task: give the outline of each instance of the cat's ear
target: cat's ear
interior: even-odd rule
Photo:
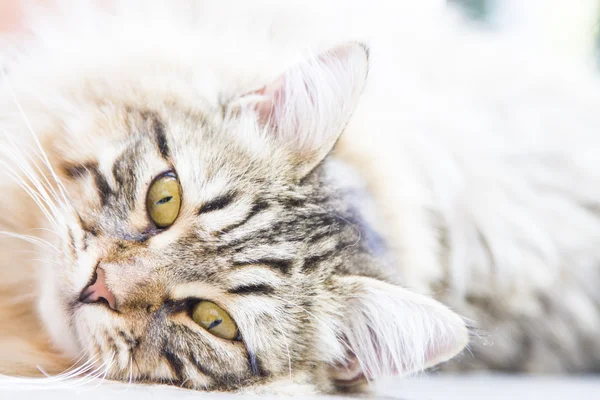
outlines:
[[[468,330],[462,318],[440,303],[428,297],[411,292],[398,286],[370,278],[351,276],[335,278],[334,285],[342,293],[343,305],[342,319],[339,323],[341,330],[340,338],[346,350],[346,359],[331,368],[331,376],[337,384],[342,386],[390,375],[400,375],[417,372],[448,360],[458,354],[468,343]]]
[[[243,96],[235,102],[254,113],[261,127],[274,141],[277,147],[290,153],[297,168],[297,177],[301,178],[309,172],[330,152],[349,120],[364,86],[368,69],[368,50],[363,44],[351,43],[331,49],[316,57],[302,62],[289,69],[277,79],[256,91]]]

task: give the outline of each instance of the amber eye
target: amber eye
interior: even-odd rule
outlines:
[[[235,323],[228,313],[215,304],[209,301],[201,301],[193,308],[192,320],[212,334],[218,337],[229,340],[236,340],[239,334],[238,329]]]
[[[154,181],[147,194],[147,208],[149,216],[156,226],[160,228],[164,228],[173,224],[179,213],[181,205],[181,190],[179,182],[174,174],[168,173]]]

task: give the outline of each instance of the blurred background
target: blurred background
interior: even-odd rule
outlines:
[[[521,37],[536,41],[535,45],[551,47],[553,51],[562,52],[567,56],[586,57],[591,56],[600,64],[600,0],[413,0],[411,7],[435,9],[431,5],[448,5],[459,9],[472,22],[491,29],[501,28],[510,30]],[[32,3],[52,3],[53,0],[0,0],[0,33],[17,29],[22,11]],[[349,4],[357,3],[349,0]],[[375,0],[382,2],[386,0]]]
[[[501,26],[513,30],[515,34],[526,33],[529,40],[536,40],[538,45],[551,46],[556,51],[563,52],[567,55],[580,56],[593,56],[598,62],[600,58],[600,33],[599,29],[600,13],[600,1],[596,0],[447,0],[447,3],[457,5],[469,19],[483,25],[488,25],[491,29]]]

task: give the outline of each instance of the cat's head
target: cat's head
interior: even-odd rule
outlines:
[[[85,94],[73,94],[78,99],[68,117],[52,126],[56,133],[46,143],[54,169],[63,186],[56,186],[55,206],[48,205],[56,250],[48,255],[55,261],[41,277],[40,312],[56,344],[73,357],[81,354],[114,379],[171,382],[195,388],[229,390],[274,384],[284,379],[326,391],[386,375],[414,372],[454,357],[467,343],[467,330],[462,319],[437,302],[393,284],[384,242],[367,224],[367,203],[356,193],[340,184],[339,168],[327,158],[351,116],[366,81],[369,55],[363,45],[348,43],[292,67],[278,79],[254,91],[223,99],[216,107],[203,100],[178,95],[178,88],[164,88],[161,96],[128,87],[128,96],[104,99]]]

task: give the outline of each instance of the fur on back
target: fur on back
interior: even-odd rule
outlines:
[[[597,160],[600,95],[597,74],[585,60],[565,60],[545,51],[520,45],[512,36],[470,27],[434,0],[413,8],[409,1],[385,4],[298,2],[185,2],[129,2],[99,6],[86,2],[61,2],[57,16],[32,19],[30,37],[6,38],[0,56],[5,72],[0,88],[0,126],[4,131],[3,166],[21,161],[34,181],[52,178],[50,172],[32,169],[43,147],[72,200],[109,235],[90,246],[117,265],[126,264],[134,282],[113,278],[109,283],[124,299],[133,320],[113,319],[98,307],[72,318],[59,299],[74,296],[90,278],[96,258],[86,255],[86,269],[56,273],[56,261],[18,255],[12,248],[33,252],[41,244],[16,245],[18,237],[3,241],[6,296],[24,309],[19,319],[39,326],[39,337],[22,336],[3,328],[2,351],[15,356],[0,361],[1,372],[18,375],[34,373],[37,365],[56,374],[84,355],[83,372],[125,380],[175,382],[199,389],[308,392],[331,390],[384,375],[414,372],[454,356],[466,343],[464,322],[425,293],[474,321],[482,336],[471,343],[472,356],[462,356],[448,368],[486,367],[508,370],[551,371],[590,371],[600,360],[598,299],[600,250],[600,166]],[[163,253],[126,243],[145,218],[137,205],[145,190],[142,184],[166,167],[152,140],[163,128],[182,183],[196,188],[191,198],[200,206],[230,187],[241,193],[230,212],[193,219],[195,208],[183,209],[188,224],[151,240]],[[183,298],[199,290],[228,305],[244,332],[247,348],[216,345],[206,335],[174,330],[181,321],[157,323],[146,312],[169,314],[161,295]],[[286,85],[296,70],[315,79],[309,84],[327,89],[317,95],[283,88],[305,107],[276,114],[285,123],[260,126],[249,115],[256,91],[288,72]],[[14,184],[3,178],[3,190],[16,196],[2,198],[3,230],[25,235],[42,226],[86,244],[94,230],[53,227]],[[363,88],[359,56],[351,68],[329,62],[325,73],[316,74],[324,51],[356,39],[369,47],[369,76]],[[210,235],[255,212],[250,226],[216,241]],[[233,264],[265,264],[265,260],[280,271],[251,270],[237,278],[227,269]],[[234,298],[238,280],[269,298]],[[116,338],[86,342],[82,337],[102,336],[102,324],[116,328]],[[119,160],[132,181],[109,181]],[[108,176],[110,190],[103,194],[93,176]],[[42,246],[57,245],[52,233],[41,231]],[[182,262],[160,273],[153,268],[170,259]],[[304,168],[311,178],[298,186],[295,175]],[[256,315],[281,317],[267,327]],[[275,128],[298,136],[267,136]],[[319,163],[337,140],[333,155]],[[138,351],[138,366],[127,356]],[[311,128],[293,131],[300,121]],[[345,130],[339,141],[330,131]],[[85,328],[68,327],[70,318]],[[64,188],[52,183],[58,198]],[[139,291],[139,281],[154,289]],[[126,257],[153,260],[132,263]],[[188,269],[195,262],[202,274]]]

